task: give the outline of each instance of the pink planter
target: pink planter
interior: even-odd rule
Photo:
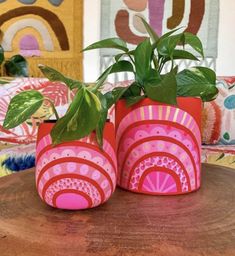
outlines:
[[[117,153],[118,165],[118,185],[125,189],[135,192],[156,195],[171,195],[187,193],[197,190],[200,186],[201,168],[200,154],[201,144],[201,134],[200,130],[201,124],[200,120],[201,110],[201,99],[189,97],[188,98],[178,97],[178,107],[168,105],[155,102],[149,99],[145,99],[128,109],[123,100],[119,101],[116,106],[116,137],[118,145]]]
[[[95,207],[107,201],[114,191],[116,184],[116,162],[115,147],[114,128],[111,123],[106,123],[104,133],[104,145],[102,151],[94,141],[94,133],[92,136],[76,141],[65,143],[52,147],[51,142],[50,132],[54,124],[50,123],[42,123],[39,128],[36,152],[36,184],[39,195],[48,205],[58,208],[65,209],[83,209]]]

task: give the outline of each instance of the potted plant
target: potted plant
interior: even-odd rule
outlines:
[[[25,121],[37,111],[46,100],[50,103],[56,116],[56,120],[50,120],[43,123],[39,126],[36,148],[36,186],[41,199],[51,206],[64,209],[83,209],[97,206],[107,201],[114,191],[116,184],[116,165],[114,125],[106,120],[108,108],[106,100],[98,90],[102,82],[101,80],[94,85],[87,85],[83,83],[66,77],[54,69],[41,65],[40,68],[44,75],[52,81],[62,81],[70,90],[74,90],[75,95],[72,100],[67,111],[63,117],[59,117],[53,103],[50,99],[44,97],[39,91],[33,90],[23,91],[12,98],[9,104],[3,125],[5,129],[10,129],[17,126]]]
[[[114,48],[120,50],[115,57],[115,63],[105,70],[100,79],[105,78],[109,74],[119,72],[133,72],[135,79],[127,88],[116,88],[105,96],[111,98],[118,93],[121,98],[116,105],[116,129],[118,172],[118,185],[125,189],[138,193],[167,195],[188,193],[199,189],[201,182],[201,163],[200,158],[201,136],[200,129],[201,101],[210,101],[214,99],[218,92],[215,86],[216,75],[211,69],[204,67],[194,67],[190,69],[185,69],[179,72],[175,60],[187,59],[192,60],[198,60],[194,54],[185,50],[184,46],[188,45],[203,57],[203,50],[201,41],[197,36],[187,32],[177,33],[177,29],[169,32],[160,37],[155,32],[145,20],[141,18],[149,37],[144,40],[133,50],[128,49],[126,42],[119,38],[104,39],[89,46],[84,50],[89,50],[101,48]],[[165,66],[170,63],[170,68],[166,73]]]

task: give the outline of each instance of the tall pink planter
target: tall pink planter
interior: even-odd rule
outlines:
[[[125,189],[135,192],[156,195],[172,195],[188,193],[199,189],[201,182],[201,161],[200,157],[201,139],[201,134],[200,130],[201,124],[201,99],[190,97],[185,98],[178,97],[178,107],[155,102],[149,99],[145,99],[132,107],[127,108],[124,100],[119,101],[116,106],[116,130],[118,169],[118,185]]]
[[[104,141],[103,150],[101,150],[94,140],[94,135],[85,138],[77,141],[62,143],[52,148],[50,133],[53,123],[42,123],[39,128],[36,151],[36,184],[39,196],[50,206],[63,209],[83,209],[95,207],[107,201],[115,190],[116,182],[116,172],[117,168],[116,164],[115,143],[115,138],[113,123],[106,123],[104,131]]]

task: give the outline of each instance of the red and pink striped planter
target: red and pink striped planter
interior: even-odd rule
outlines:
[[[188,193],[196,190],[200,188],[201,168],[200,154],[201,146],[201,131],[200,133],[201,122],[200,118],[201,112],[201,99],[190,97],[186,98],[178,97],[178,107],[155,102],[149,99],[145,99],[131,107],[127,108],[124,100],[119,101],[116,106],[116,138],[118,146],[117,150],[118,170],[118,185],[125,189],[135,192],[147,194],[160,195],[172,195]]]
[[[64,143],[52,147],[50,132],[54,124],[50,123],[42,123],[39,128],[36,151],[36,184],[39,195],[44,202],[53,207],[64,209],[83,209],[95,207],[107,201],[115,190],[116,182],[117,168],[115,150],[115,137],[114,128],[112,123],[106,123],[104,131],[104,141],[103,150],[101,150],[94,140],[94,133],[92,136],[76,141]]]

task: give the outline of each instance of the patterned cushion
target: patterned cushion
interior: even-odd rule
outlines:
[[[217,77],[217,87],[219,90],[218,96],[215,101],[204,103],[204,107],[202,117],[202,138],[203,144],[235,144],[235,128],[234,123],[235,125],[235,77]]]
[[[0,90],[0,177],[17,171],[21,171],[35,166],[35,144],[38,124],[42,121],[49,118],[53,118],[53,113],[51,107],[46,103],[34,114],[32,118],[28,120],[14,129],[6,130],[2,127],[3,120],[4,120],[8,105],[12,97],[22,91],[34,89],[39,91],[48,98],[50,98],[54,103],[59,115],[63,115],[67,109],[69,98],[73,96],[73,94],[69,92],[67,88],[63,83],[57,82],[51,82],[46,79],[38,78],[17,78],[7,84],[1,85]]]
[[[53,112],[51,107],[45,102],[41,108],[33,115],[33,117],[17,127],[9,130],[5,130],[2,126],[4,120],[8,105],[12,97],[18,93],[27,90],[35,89],[39,91],[48,98],[50,98],[54,103],[59,113],[62,114],[66,111],[69,97],[68,96],[68,90],[66,86],[62,83],[56,82],[51,82],[46,79],[42,78],[17,78],[7,84],[1,86],[0,95],[0,143],[21,144],[27,144],[35,142],[37,133],[37,127],[38,123],[53,116]]]
[[[220,134],[220,138],[219,142],[222,144],[235,144],[235,77],[223,77],[223,79],[219,80],[218,79],[217,86],[219,90],[219,94],[216,100],[215,100],[217,105],[219,106],[222,112],[221,130]]]

